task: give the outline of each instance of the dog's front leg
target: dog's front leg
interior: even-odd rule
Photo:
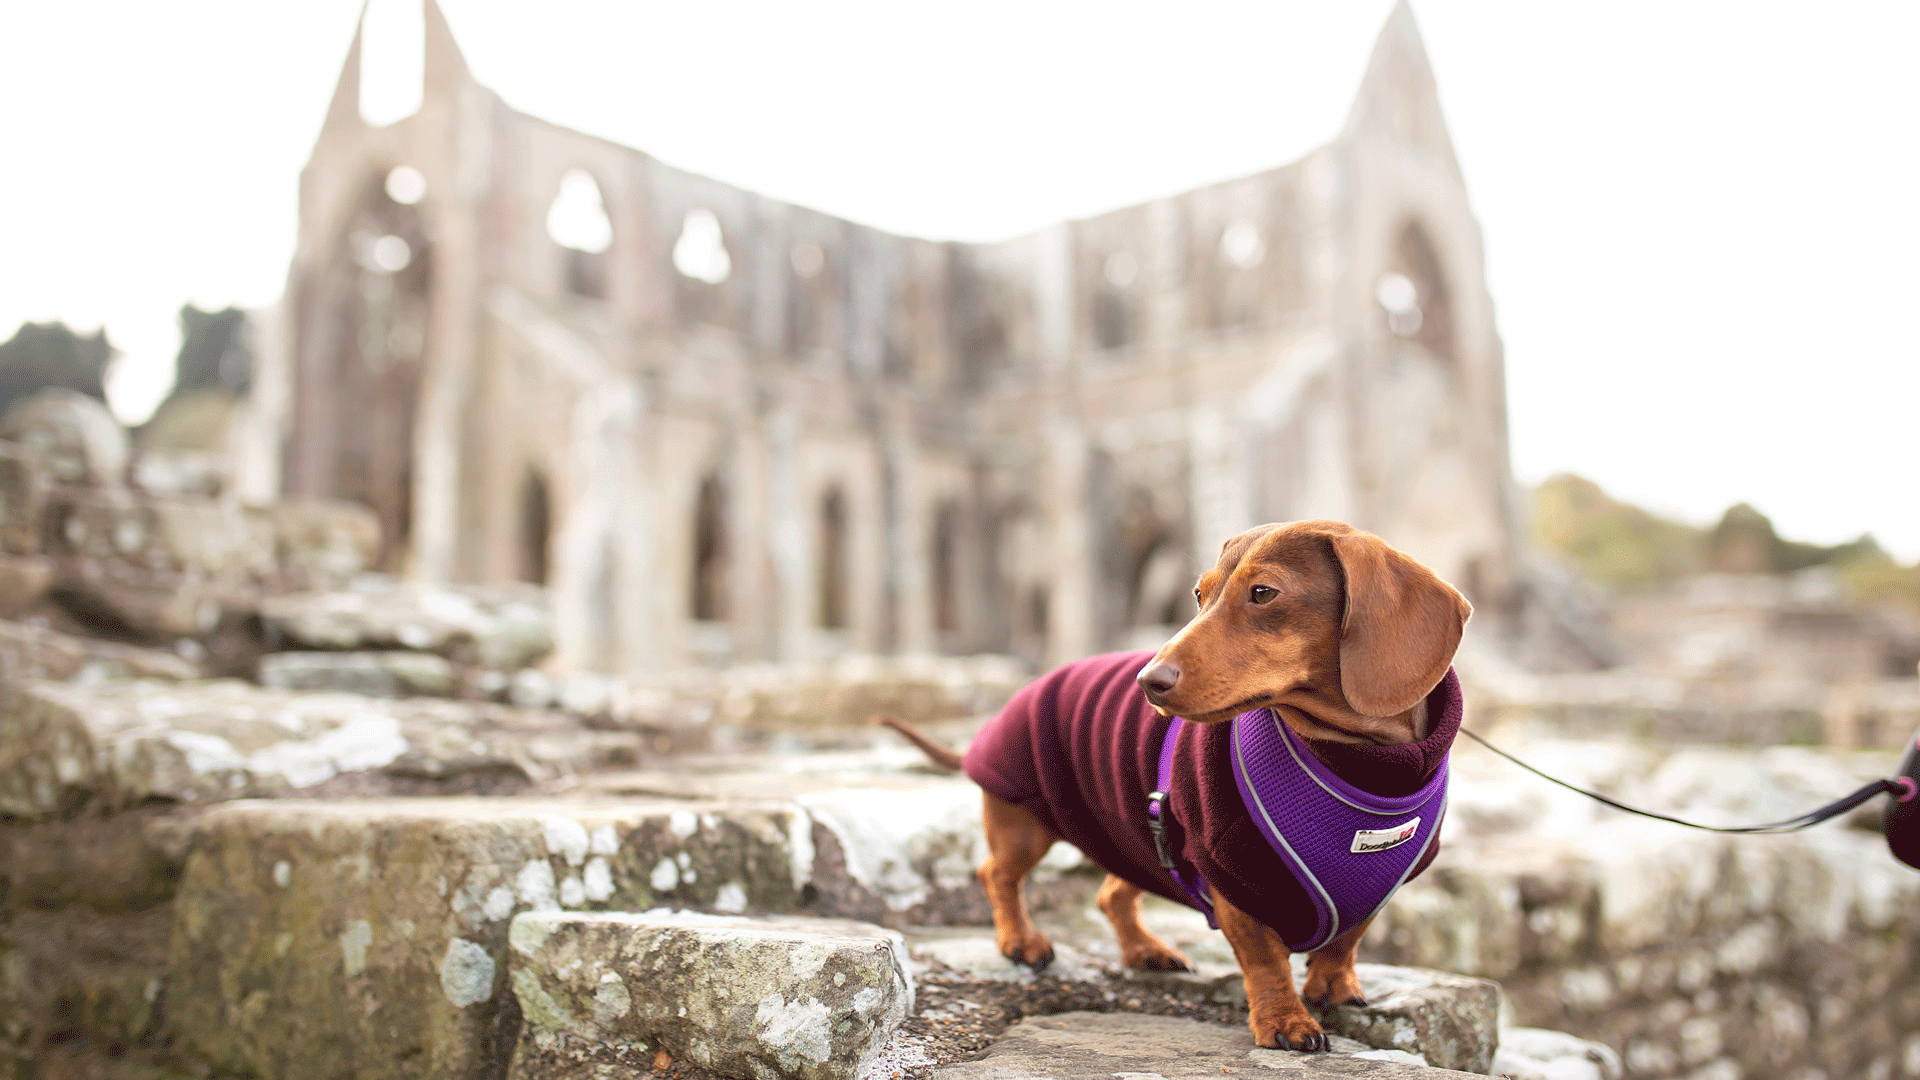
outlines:
[[[1054,952],[1049,940],[1031,922],[1023,892],[1023,882],[1028,872],[1044,858],[1057,837],[1024,808],[983,792],[983,823],[989,854],[977,871],[993,911],[997,946],[1003,956],[1041,971],[1053,960]]]
[[[1233,949],[1241,969],[1249,1002],[1249,1025],[1258,1047],[1286,1050],[1327,1050],[1330,1044],[1323,1029],[1308,1012],[1294,986],[1290,961],[1291,952],[1277,933],[1228,902],[1216,889],[1212,894],[1216,920]]]
[[[1358,943],[1371,924],[1370,920],[1343,933],[1310,955],[1307,974],[1302,991],[1303,998],[1323,1008],[1344,1005],[1366,1006],[1367,1002],[1361,990],[1354,965]]]

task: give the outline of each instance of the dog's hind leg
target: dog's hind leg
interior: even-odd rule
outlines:
[[[1119,945],[1123,964],[1128,967],[1152,970],[1193,971],[1193,966],[1187,958],[1166,944],[1143,925],[1140,918],[1140,888],[1111,873],[1097,892],[1096,902],[1112,925]]]
[[[1370,925],[1369,920],[1335,938],[1310,955],[1307,974],[1302,987],[1302,997],[1322,1008],[1340,1005],[1367,1005],[1353,966],[1358,943]]]
[[[1049,940],[1032,923],[1022,890],[1026,874],[1045,857],[1057,837],[1025,809],[983,792],[983,821],[989,853],[977,872],[992,907],[998,950],[1011,960],[1043,971],[1055,954]]]

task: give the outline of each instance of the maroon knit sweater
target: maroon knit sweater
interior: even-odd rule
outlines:
[[[966,774],[993,796],[1022,806],[1101,868],[1147,890],[1184,904],[1190,900],[1160,865],[1148,824],[1146,801],[1156,779],[1159,751],[1170,721],[1154,711],[1134,681],[1151,652],[1104,654],[1066,665],[1023,688],[973,739],[963,759]],[[1169,800],[1168,848],[1184,873],[1197,871],[1235,906],[1291,941],[1312,935],[1317,915],[1303,888],[1249,817],[1231,774],[1230,724],[1186,724],[1176,751]],[[1383,746],[1304,740],[1310,750],[1343,779],[1370,793],[1393,798],[1413,793],[1429,780],[1444,760],[1460,724],[1433,707],[1434,729],[1421,742]],[[1408,878],[1422,873],[1439,849],[1437,838]]]

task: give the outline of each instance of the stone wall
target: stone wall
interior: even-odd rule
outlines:
[[[1778,836],[1718,836],[1622,815],[1532,778],[1468,745],[1458,753],[1444,852],[1431,870],[1397,896],[1362,945],[1364,953],[1390,962],[1422,964],[1499,979],[1518,1023],[1566,1030],[1606,1043],[1620,1053],[1629,1077],[1772,1078],[1799,1080],[1920,1076],[1920,885],[1920,875],[1894,861],[1873,826],[1875,807],[1809,832]],[[1722,825],[1777,820],[1816,806],[1892,769],[1892,754],[1841,755],[1794,748],[1657,750],[1629,744],[1528,740],[1521,745],[1532,764],[1632,803]]]

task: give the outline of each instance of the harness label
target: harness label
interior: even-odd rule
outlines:
[[[1386,829],[1355,831],[1350,853],[1370,853],[1388,850],[1408,841],[1416,834],[1422,818],[1416,817],[1405,823]]]

